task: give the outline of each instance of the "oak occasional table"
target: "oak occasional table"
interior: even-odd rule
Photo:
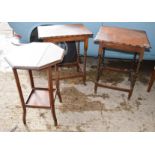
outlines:
[[[59,78],[62,79],[66,79],[70,78],[83,77],[83,81],[85,85],[86,79],[86,63],[87,55],[88,43],[88,39],[93,36],[92,32],[87,29],[84,25],[80,24],[67,24],[65,25],[59,25],[43,26],[39,26],[38,29],[38,35],[39,39],[41,39],[45,42],[49,42],[58,43],[62,42],[75,41],[78,43],[77,54],[77,61],[74,63],[65,64],[62,66],[77,66],[77,70],[79,73],[75,75],[69,75]],[[80,62],[79,58],[80,52],[80,42],[84,42],[84,59],[83,68],[84,69],[80,68]]]
[[[52,67],[50,66],[53,66],[62,61],[64,53],[63,49],[51,43],[29,43],[31,44],[27,44],[18,46],[14,46],[11,50],[10,54],[6,55],[5,59],[10,65],[12,67],[18,90],[23,110],[23,123],[26,124],[26,109],[29,108],[41,108],[50,109],[54,120],[54,125],[57,126],[57,120],[55,112],[55,106],[54,104],[56,95],[58,95],[59,99],[61,100],[60,92],[59,91],[58,87],[55,87],[58,89],[53,89],[52,72]],[[32,89],[29,96],[27,100],[25,102],[24,98],[19,78],[17,69],[22,70],[27,70],[29,74],[31,87]],[[48,88],[45,88],[35,87],[32,71],[34,70],[39,71],[45,70],[47,71],[48,79]]]
[[[136,80],[140,67],[140,65],[143,59],[145,49],[149,49],[150,48],[150,44],[145,31],[126,29],[128,28],[119,28],[117,27],[101,26],[97,35],[94,40],[95,43],[99,44],[98,59],[98,63],[96,80],[95,85],[95,94],[97,91],[97,87],[103,87],[112,89],[122,91],[128,92],[128,98],[129,100],[131,96],[135,85]],[[105,54],[106,50],[108,52],[109,48],[111,50],[127,53],[133,54],[133,66],[136,66],[132,71],[127,69],[118,69],[110,67],[104,65]],[[130,77],[131,84],[129,89],[125,88],[121,88],[116,86],[113,86],[99,82],[100,76],[100,75],[103,70],[107,70],[119,72],[124,72],[129,73]],[[139,56],[137,60],[137,55]]]

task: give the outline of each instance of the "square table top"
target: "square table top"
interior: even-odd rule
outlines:
[[[84,36],[89,36],[91,37],[93,35],[91,31],[86,28],[83,24],[67,24],[65,25],[58,25],[42,26],[38,26],[38,36],[40,39],[52,37],[62,37],[77,36],[86,35]]]
[[[107,43],[111,43],[123,45],[138,47],[148,49],[150,48],[150,44],[145,31],[138,30],[134,30],[125,28],[113,27],[107,26],[103,26],[101,27],[100,27],[99,31],[94,39],[95,43],[103,42]]]
[[[9,64],[12,68],[21,69],[33,69],[37,70],[45,68],[56,64],[61,62],[63,59],[64,53],[64,49],[63,49],[56,45],[52,43],[31,43],[27,44],[23,44],[19,46],[12,46],[9,50],[11,51],[5,57],[5,59]]]

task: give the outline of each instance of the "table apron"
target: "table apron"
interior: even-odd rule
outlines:
[[[69,41],[84,41],[88,39],[90,37],[86,35],[81,35],[83,36],[71,36],[67,37],[69,36],[65,37],[54,37],[42,38],[44,42],[54,42],[55,43]]]
[[[140,56],[140,60],[144,60],[143,59],[145,48],[136,46],[127,45],[123,44],[125,45],[121,44],[109,43],[104,43],[106,42],[102,43],[104,42],[100,43],[101,48],[104,49],[116,50],[124,52],[134,53],[138,53]]]

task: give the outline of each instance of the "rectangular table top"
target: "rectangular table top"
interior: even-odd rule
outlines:
[[[111,43],[115,44],[131,46],[145,48],[145,49],[149,49],[150,48],[150,44],[145,31],[138,30],[134,30],[125,28],[113,27],[107,26],[103,26],[101,27],[100,27],[99,31],[94,39],[95,43],[103,42],[107,43]]]
[[[9,50],[10,50],[9,55],[8,53],[5,57],[5,60],[9,63],[12,68],[21,69],[35,69],[37,70],[42,69],[49,66],[55,65],[56,63],[60,63],[63,59],[64,53],[64,49],[63,49],[56,45],[52,43],[30,43],[28,44],[23,44],[19,46],[17,46],[13,45]]]
[[[86,28],[83,24],[67,24],[65,25],[58,25],[42,26],[38,26],[38,36],[40,39],[52,37],[64,37],[79,36],[83,35],[88,36],[92,37],[91,36],[93,35],[91,31]]]

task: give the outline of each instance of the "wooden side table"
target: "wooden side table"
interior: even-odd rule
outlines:
[[[87,29],[84,25],[80,24],[68,24],[66,25],[61,25],[43,26],[39,26],[38,29],[38,35],[39,39],[41,39],[45,42],[50,42],[57,43],[70,41],[74,41],[78,42],[77,55],[77,61],[74,63],[63,64],[63,66],[77,66],[77,69],[79,73],[75,75],[68,75],[60,78],[62,79],[75,78],[79,77],[83,77],[83,81],[85,85],[86,79],[86,63],[87,55],[88,43],[88,39],[93,36],[92,32]],[[80,52],[79,46],[80,48],[80,42],[84,42],[84,61],[83,68],[80,67],[80,62],[79,58]]]
[[[102,87],[109,88],[121,91],[124,91],[129,93],[128,98],[129,100],[131,96],[134,88],[137,76],[139,71],[140,65],[143,59],[145,49],[149,49],[150,48],[150,44],[149,42],[146,34],[145,31],[133,30],[124,28],[112,27],[105,26],[105,27],[102,26],[97,34],[97,35],[94,40],[95,43],[99,44],[98,59],[98,64],[96,80],[95,85],[95,94],[97,91],[97,87]],[[128,70],[124,69],[124,70],[112,68],[105,66],[100,66],[103,64],[105,57],[105,53],[107,49],[111,49],[117,51],[115,52],[120,51],[128,54],[129,53],[133,54],[134,55],[133,59],[134,65],[135,63],[137,67],[131,72]],[[129,89],[112,86],[105,84],[101,84],[103,83],[99,82],[100,76],[100,72],[101,74],[102,70],[108,70],[112,71],[130,73],[130,75],[132,75],[130,79],[131,79],[131,84]],[[139,61],[136,63],[136,58],[137,54],[139,56],[137,61]]]
[[[61,62],[63,58],[64,53],[63,49],[51,43],[29,43],[31,44],[27,44],[19,46],[16,46],[10,50],[12,50],[5,58],[6,60],[10,65],[12,67],[18,90],[19,95],[23,110],[23,123],[26,124],[26,109],[29,108],[41,108],[50,109],[54,120],[54,125],[57,126],[57,120],[55,112],[55,107],[54,103],[57,94],[61,102],[61,96],[59,91],[58,82],[57,80],[57,89],[53,89],[52,75],[52,71],[51,66],[56,65],[56,64]],[[29,74],[31,87],[32,89],[28,98],[25,102],[22,90],[17,70],[19,69],[22,70],[27,70]],[[33,70],[40,71],[45,70],[47,71],[48,79],[48,88],[44,88],[36,87],[34,83],[32,72]]]

